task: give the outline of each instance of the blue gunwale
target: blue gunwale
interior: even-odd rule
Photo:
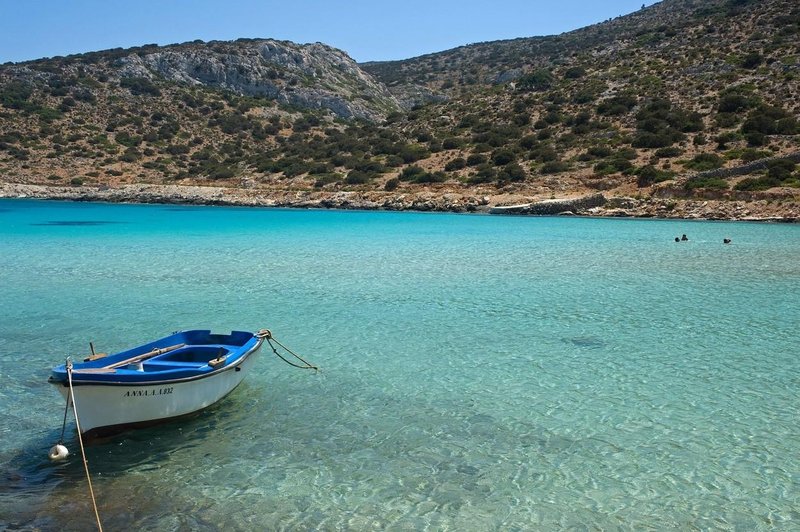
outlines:
[[[241,331],[233,331],[227,335],[213,334],[208,330],[192,330],[174,333],[158,340],[104,357],[93,361],[74,363],[72,377],[73,385],[153,385],[188,381],[207,377],[228,370],[237,370],[240,365],[260,344],[261,340],[252,333]],[[142,360],[142,371],[131,364],[103,371],[109,366],[167,347],[176,347],[172,350]],[[65,363],[53,368],[49,381],[54,384],[69,385]],[[209,361],[224,355],[224,362],[216,367],[209,365]],[[84,374],[81,370],[91,370]]]

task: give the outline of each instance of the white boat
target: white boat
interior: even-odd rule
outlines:
[[[179,332],[147,344],[101,358],[91,357],[83,362],[68,367],[65,363],[54,368],[49,380],[67,401],[72,388],[81,433],[89,437],[103,436],[131,428],[146,426],[194,413],[216,403],[235,389],[242,381],[253,364],[264,340],[270,338],[269,331],[264,330],[257,333],[234,331],[227,335],[213,334],[206,329]]]

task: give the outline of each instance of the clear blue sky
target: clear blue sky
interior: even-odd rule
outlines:
[[[110,0],[0,0],[0,63],[153,43],[162,45],[195,40],[230,40],[242,37],[283,39],[301,43],[320,41],[344,50],[357,61],[404,59],[476,42],[533,36],[557,34],[638,10],[643,4],[652,5],[654,0],[404,0],[347,0],[338,2],[331,0],[146,0],[132,1]]]

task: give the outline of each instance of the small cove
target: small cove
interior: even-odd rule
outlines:
[[[49,464],[45,453],[59,437],[63,403],[46,381],[51,366],[87,351],[89,340],[103,351],[118,351],[182,328],[271,329],[276,337],[322,368],[319,374],[296,371],[265,351],[243,385],[222,402],[194,418],[93,445],[88,454],[105,527],[221,529],[406,529],[707,528],[765,530],[797,528],[799,520],[800,431],[797,424],[797,388],[800,378],[796,333],[800,317],[800,227],[792,225],[646,220],[500,217],[444,214],[121,205],[0,200],[0,374],[2,378],[0,523],[23,528],[83,530],[94,523],[73,429],[67,443],[74,455],[67,463]],[[689,242],[672,241],[685,232]]]

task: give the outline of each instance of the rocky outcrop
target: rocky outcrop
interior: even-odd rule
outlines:
[[[593,195],[571,199],[554,199],[539,201],[539,202],[507,206],[497,206],[489,210],[490,214],[516,215],[550,215],[581,214],[590,209],[602,206],[607,202],[606,198],[601,194],[595,194]]]
[[[319,43],[301,45],[285,41],[267,40],[243,40],[243,41],[177,45],[129,55],[118,60],[120,77],[143,77],[152,80],[160,78],[179,83],[204,86],[233,91],[239,94],[268,97],[281,103],[306,108],[328,109],[340,117],[378,120],[401,108],[399,102],[384,86],[362,70],[345,52]]]

